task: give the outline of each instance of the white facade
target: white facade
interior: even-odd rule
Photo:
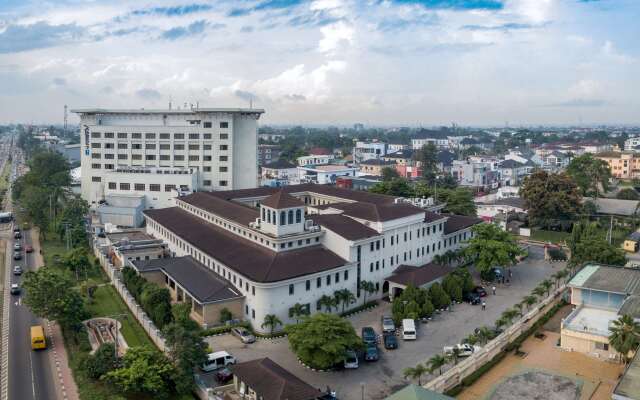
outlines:
[[[626,140],[624,146],[624,150],[627,151],[639,151],[636,149],[640,144],[640,137],[633,137]]]
[[[195,170],[195,184],[185,189],[192,190],[223,190],[256,187],[258,177],[257,154],[257,120],[264,111],[256,109],[207,109],[200,108],[180,110],[116,110],[90,109],[72,110],[80,115],[82,155],[81,159],[82,173],[82,197],[93,205],[103,199],[106,175],[115,169],[124,167],[181,169],[189,171]],[[172,180],[167,185],[174,184]]]
[[[449,148],[449,140],[446,138],[442,139],[430,138],[413,138],[412,141],[412,148],[415,150],[419,150],[425,145],[430,144],[434,144],[437,148],[442,149]]]
[[[358,141],[353,149],[353,162],[358,163],[373,159],[378,159],[384,156],[389,153],[388,145],[384,142],[368,142]]]
[[[337,177],[346,176],[356,176],[356,168],[338,165],[319,165],[317,166],[310,166],[304,167],[302,166],[298,167],[298,181],[303,183],[334,184]]]
[[[297,157],[297,162],[299,166],[304,166],[325,165],[330,164],[335,157],[332,155],[312,155],[308,156]]]

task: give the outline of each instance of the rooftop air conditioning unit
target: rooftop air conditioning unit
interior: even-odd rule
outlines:
[[[314,225],[314,221],[309,219],[304,221],[304,226],[305,230],[312,230],[312,229]]]

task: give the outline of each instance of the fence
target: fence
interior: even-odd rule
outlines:
[[[164,352],[168,351],[160,330],[154,324],[142,308],[128,291],[121,278],[121,274],[119,269],[115,268],[106,254],[104,254],[98,246],[94,246],[94,253],[115,288],[131,312],[135,317],[157,347]]]
[[[531,328],[535,323],[561,300],[561,296],[565,289],[565,285],[562,285],[534,308],[526,314],[518,321],[504,331],[504,332],[488,343],[480,350],[434,379],[424,385],[425,388],[443,393],[462,383],[463,379],[470,375],[487,363],[504,350],[507,345],[514,341],[525,332]]]

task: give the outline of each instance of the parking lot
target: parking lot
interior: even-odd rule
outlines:
[[[395,350],[386,350],[380,344],[381,356],[379,361],[370,363],[361,362],[359,369],[330,372],[314,372],[299,364],[295,356],[290,349],[286,338],[272,340],[261,340],[249,345],[245,345],[230,334],[207,339],[213,350],[226,350],[232,354],[241,362],[263,357],[269,357],[294,374],[312,385],[324,390],[327,386],[336,391],[339,399],[346,400],[357,400],[363,398],[362,390],[364,385],[364,399],[381,399],[408,383],[402,376],[403,369],[424,362],[434,355],[442,352],[443,346],[454,344],[459,342],[477,327],[493,324],[503,311],[522,299],[526,295],[541,281],[565,266],[559,263],[551,264],[543,260],[543,250],[539,247],[532,247],[528,258],[513,268],[513,277],[509,285],[497,285],[496,295],[491,295],[491,289],[487,288],[488,296],[484,298],[487,304],[486,310],[466,304],[456,305],[452,311],[437,315],[427,324],[418,324],[418,340],[409,342],[399,341],[399,348]],[[362,326],[372,326],[379,335],[381,332],[380,319],[383,314],[391,315],[390,304],[382,301],[380,306],[370,311],[361,313],[349,318],[359,335]],[[424,376],[423,381],[430,379]]]

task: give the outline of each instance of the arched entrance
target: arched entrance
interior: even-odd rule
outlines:
[[[385,294],[389,292],[389,283],[390,282],[386,281],[383,283],[382,292],[384,294]]]

